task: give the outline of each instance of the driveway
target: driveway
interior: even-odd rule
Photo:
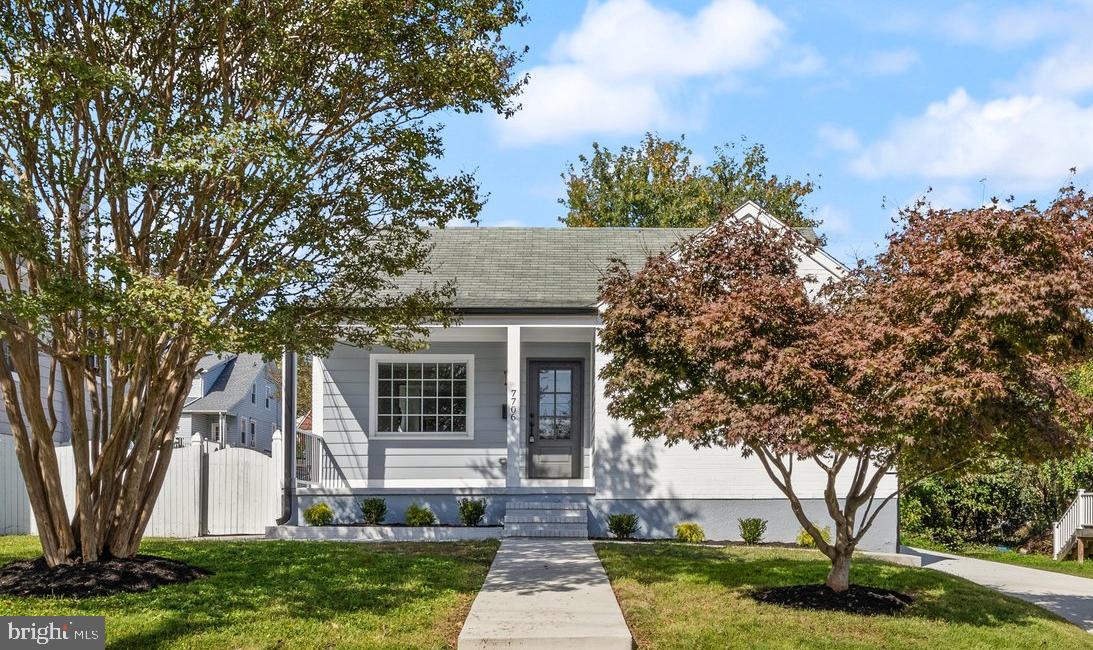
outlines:
[[[1038,605],[1079,626],[1088,632],[1093,632],[1093,580],[1065,574],[964,557],[941,552],[904,547],[902,552],[921,557],[922,567],[947,573],[996,590],[1000,592]]]

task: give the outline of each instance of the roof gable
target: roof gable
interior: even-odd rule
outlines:
[[[394,279],[396,290],[404,293],[450,281],[455,285],[454,308],[466,312],[543,311],[595,311],[599,302],[599,282],[612,259],[618,258],[632,268],[643,266],[649,257],[673,249],[682,241],[703,232],[706,228],[564,228],[458,227],[430,231],[432,249],[425,264],[431,273],[413,271]],[[769,219],[771,225],[785,226],[749,201],[728,216]],[[795,228],[802,237],[816,242],[816,235],[812,228]]]

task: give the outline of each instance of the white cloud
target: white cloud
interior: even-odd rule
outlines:
[[[851,162],[852,169],[863,176],[871,178],[902,175],[931,179],[974,180],[985,177],[997,186],[1005,186],[1007,191],[1049,189],[1064,180],[1070,167],[1093,168],[1093,107],[1082,106],[1069,99],[1037,95],[1019,95],[983,102],[972,99],[962,87],[953,92],[946,100],[929,105],[922,115],[895,123],[886,135],[865,147]]]
[[[1078,38],[1047,55],[1025,71],[1014,85],[1016,92],[1029,91],[1055,96],[1072,97],[1080,96],[1093,91],[1093,40]]]
[[[852,128],[831,124],[823,124],[817,130],[817,136],[822,147],[833,150],[845,152],[854,151],[860,148],[861,144],[860,140],[856,132]]]
[[[903,49],[877,51],[870,54],[866,64],[865,69],[868,74],[876,76],[896,75],[905,72],[920,61],[918,53],[910,48],[901,48]]]
[[[678,89],[687,80],[706,79],[713,87],[732,75],[766,62],[781,43],[786,27],[773,13],[750,0],[713,0],[691,16],[653,6],[646,0],[610,0],[590,4],[576,29],[556,39],[548,63],[529,69],[529,83],[519,101],[523,108],[512,118],[499,122],[502,140],[510,144],[528,144],[596,133],[631,133],[670,126],[685,121],[694,96],[683,102]]]
[[[938,12],[924,11],[920,8],[902,10],[889,16],[886,21],[889,28],[895,31],[907,33],[930,33],[957,44],[984,46],[1001,49],[1023,46],[1049,38],[1072,33],[1075,27],[1090,19],[1093,14],[1093,4],[1079,0],[1060,0],[1052,2],[1039,1],[1005,5],[999,3],[959,4]]]

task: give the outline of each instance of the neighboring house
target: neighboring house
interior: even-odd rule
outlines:
[[[272,433],[279,425],[280,412],[279,373],[275,364],[265,361],[257,354],[222,355],[208,354],[201,360],[181,416],[177,437],[185,445],[196,433],[206,440],[224,446],[248,447],[269,453],[271,447]]]
[[[53,407],[58,419],[53,437],[54,443],[59,445],[70,444],[71,436],[71,426],[69,418],[68,402],[62,377],[58,368],[53,384]],[[39,354],[39,371],[41,379],[41,391],[43,396],[48,394],[51,355]],[[0,406],[0,435],[12,436],[12,431],[6,407]],[[14,369],[10,356],[8,345],[5,341],[0,341],[0,362],[5,363],[9,369]],[[16,384],[22,381],[18,374],[12,373]]]
[[[55,444],[69,444],[71,439],[71,427],[69,419],[68,401],[59,367],[53,379],[53,408],[58,420],[53,437]],[[49,395],[51,355],[39,353],[38,362],[42,396]],[[14,370],[7,341],[0,340],[0,363],[4,363],[13,373],[14,382],[21,382],[21,378]],[[12,436],[12,431],[6,408],[0,405],[0,435]],[[0,289],[6,290],[8,286],[8,279],[0,269]]]
[[[635,512],[641,519],[640,537],[670,537],[678,522],[699,522],[710,539],[739,539],[738,518],[755,516],[768,519],[767,541],[794,541],[800,528],[787,503],[755,458],[744,458],[737,449],[700,449],[635,438],[627,422],[610,417],[599,370],[608,358],[596,345],[600,321],[598,279],[613,257],[638,268],[652,254],[671,249],[698,229],[524,228],[454,228],[434,231],[429,274],[410,274],[397,280],[404,291],[453,279],[456,286],[454,305],[463,318],[457,327],[431,329],[428,348],[410,354],[338,344],[326,358],[314,358],[311,430],[320,439],[334,478],[299,485],[300,509],[321,500],[333,504],[341,521],[359,520],[359,500],[366,495],[385,496],[394,522],[412,500],[429,505],[444,523],[457,521],[457,499],[471,495],[489,499],[488,521],[506,520],[505,534],[606,536],[607,513]],[[828,520],[823,498],[824,475],[811,463],[798,463],[793,482],[808,511],[818,521]],[[879,517],[861,548],[893,551],[897,542],[897,505],[893,500]],[[801,255],[800,270],[822,281],[845,270],[833,257],[819,251]],[[760,219],[773,227],[785,227],[749,202],[728,218]],[[560,500],[578,504],[579,513],[552,510]],[[880,489],[885,496],[897,487],[894,473]],[[560,518],[534,516],[537,507]],[[811,229],[800,229],[802,238],[815,238]]]

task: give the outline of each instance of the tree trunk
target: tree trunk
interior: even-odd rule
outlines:
[[[832,564],[825,583],[829,588],[838,593],[847,591],[849,587],[849,578],[851,565],[852,553],[844,551],[835,550],[834,557],[831,558]]]

